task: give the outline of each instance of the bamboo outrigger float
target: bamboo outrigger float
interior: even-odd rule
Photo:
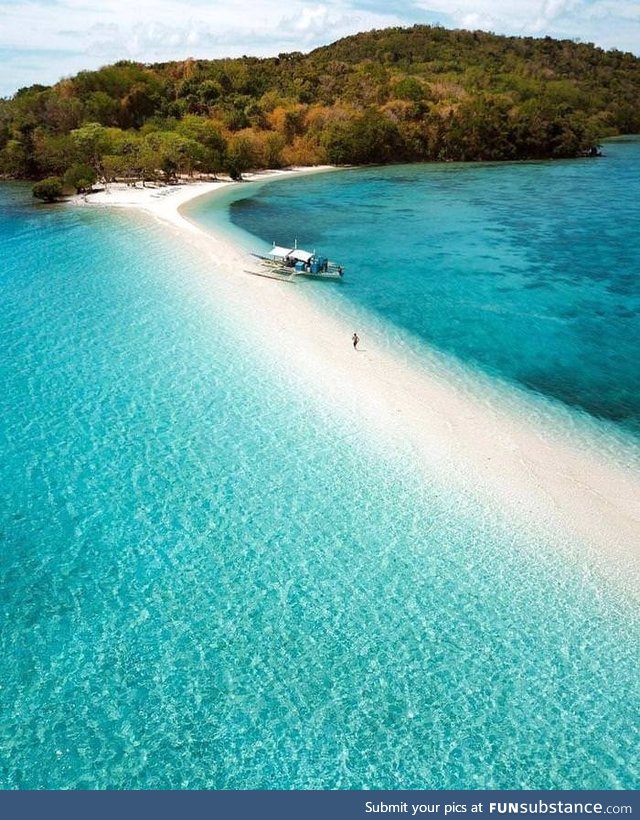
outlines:
[[[343,275],[343,268],[326,257],[298,248],[296,240],[294,248],[279,246],[274,243],[272,249],[265,255],[255,253],[251,255],[260,260],[260,270],[252,270],[247,272],[272,278],[288,281],[292,281],[300,276],[315,278],[341,279]]]

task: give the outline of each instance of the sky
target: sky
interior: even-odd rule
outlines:
[[[302,0],[127,0],[0,0],[0,97],[12,95],[19,88],[36,83],[48,85],[84,69],[92,69],[123,59],[145,62],[249,55],[271,56],[290,51],[308,51],[359,31],[412,24],[439,24],[448,28],[480,29],[501,34],[571,39],[640,54],[640,0],[327,0],[313,3]]]

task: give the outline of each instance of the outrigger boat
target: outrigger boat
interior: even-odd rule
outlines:
[[[297,248],[297,240],[293,248],[278,246],[274,243],[272,249],[265,255],[255,253],[251,254],[261,262],[261,269],[248,272],[273,278],[290,281],[300,276],[319,278],[341,279],[343,275],[343,267],[318,254]]]

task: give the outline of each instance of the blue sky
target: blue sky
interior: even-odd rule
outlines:
[[[0,0],[0,96],[9,96],[20,87],[34,83],[51,84],[82,69],[91,69],[122,59],[152,62],[191,57],[214,57],[250,55],[267,56],[294,50],[306,51],[352,33],[382,27],[420,23],[439,23],[450,28],[482,29],[499,33],[577,39],[607,48],[616,48],[640,55],[640,0],[394,0],[327,0],[313,3],[302,0],[99,0]]]

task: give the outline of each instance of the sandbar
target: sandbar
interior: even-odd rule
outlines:
[[[80,204],[132,208],[149,214],[168,225],[206,259],[212,277],[224,282],[224,292],[259,341],[260,347],[277,359],[286,350],[286,368],[299,380],[300,388],[319,392],[345,414],[363,435],[378,435],[392,448],[394,441],[431,472],[445,471],[449,481],[470,489],[487,504],[495,504],[529,531],[535,530],[552,546],[558,534],[584,547],[589,567],[619,581],[632,592],[640,575],[640,472],[634,458],[629,466],[603,456],[602,450],[583,445],[573,430],[541,422],[535,414],[515,413],[512,406],[486,400],[486,385],[465,383],[464,390],[441,369],[417,365],[410,355],[400,355],[382,340],[369,336],[366,327],[356,327],[362,339],[360,351],[353,350],[351,339],[354,328],[348,315],[331,316],[309,297],[310,288],[246,275],[247,253],[221,232],[202,227],[185,217],[179,208],[199,196],[210,196],[235,182],[192,182],[163,188],[118,186],[74,200]],[[246,179],[286,179],[296,174],[328,170],[321,168],[265,172]]]

